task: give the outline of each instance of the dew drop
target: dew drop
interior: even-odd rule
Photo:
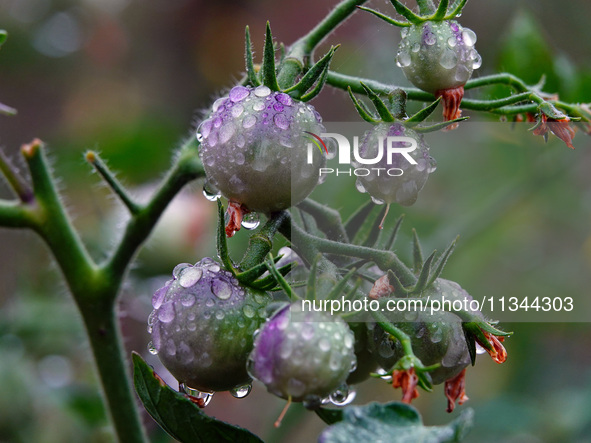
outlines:
[[[250,93],[249,89],[243,86],[237,86],[233,88],[232,88],[229,94],[229,97],[231,101],[235,103],[241,101],[247,97],[248,97],[249,93]]]
[[[231,115],[235,118],[237,118],[241,116],[244,111],[244,107],[242,105],[238,104],[234,105],[231,110]]]
[[[230,392],[231,395],[236,398],[244,398],[249,395],[252,389],[252,385],[253,384],[249,383],[248,384],[238,387],[231,389]]]
[[[281,129],[286,130],[289,128],[289,123],[287,119],[284,114],[276,114],[273,119],[274,123],[277,127]]]
[[[250,212],[250,213],[244,215],[242,221],[242,227],[248,230],[253,230],[257,228],[260,224],[260,218],[258,213],[254,212]]]
[[[417,43],[415,43],[412,47],[412,49],[411,47],[412,52],[416,53],[419,52],[420,48],[420,45]]]
[[[432,333],[430,338],[433,343],[437,343],[441,341],[443,337],[443,333],[441,329],[442,328],[436,328]]]
[[[203,194],[206,199],[210,201],[214,201],[218,200],[221,196],[221,193],[212,191],[205,186],[203,188]]]
[[[355,399],[356,395],[356,391],[350,387],[348,385],[344,384],[332,393],[329,395],[330,402],[336,406],[345,406],[351,403]]]
[[[381,357],[385,358],[389,358],[393,356],[394,354],[394,349],[393,349],[391,341],[388,339],[386,339],[381,341],[378,348],[378,353]]]
[[[259,101],[253,105],[253,110],[258,111],[263,111],[261,110],[265,109],[265,103]]]
[[[473,61],[472,67],[473,69],[477,69],[481,67],[482,63],[482,58],[479,53],[476,52],[475,57]]]
[[[196,133],[197,133],[197,138],[200,143],[203,139],[207,139],[211,131],[212,127],[212,120],[208,119],[204,121],[198,126]]]
[[[403,27],[401,30],[401,37],[404,38],[408,35],[409,29],[407,27]]]
[[[172,272],[172,273],[175,278],[175,279],[179,278],[182,273],[185,269],[193,267],[194,266],[189,263],[183,263],[176,265]]]
[[[212,392],[203,392],[193,388],[189,387],[184,383],[179,383],[179,392],[183,393],[201,401],[198,402],[204,407],[208,405],[213,397],[214,393]]]
[[[224,311],[221,310],[216,312],[216,319],[219,320],[223,320],[225,316],[225,315]]]
[[[154,345],[152,341],[151,340],[148,344],[148,351],[153,355],[157,355],[158,353],[158,351]]]
[[[426,45],[431,46],[435,44],[437,40],[436,36],[432,33],[426,33],[428,34],[424,35],[423,41]]]
[[[324,352],[328,351],[330,348],[330,343],[326,338],[325,340],[324,338],[320,340],[318,344],[319,349]]]
[[[382,200],[373,196],[371,196],[371,199],[375,205],[376,204],[381,205],[385,203],[384,200]]]
[[[454,36],[452,36],[448,38],[447,43],[449,47],[454,48],[457,44],[457,38]]]
[[[245,305],[243,308],[243,312],[246,317],[249,318],[253,318],[255,315],[255,309],[250,305]]]
[[[364,193],[366,192],[366,189],[363,184],[359,179],[357,179],[355,184],[356,188],[359,192]]]
[[[486,349],[481,346],[477,343],[476,344],[476,354],[483,354],[487,352]]]
[[[258,97],[264,97],[268,96],[271,92],[271,91],[267,86],[261,85],[254,89],[254,94]]]
[[[226,98],[219,98],[214,102],[212,106],[212,110],[213,112],[217,112],[219,108],[223,105],[226,100]]]
[[[411,59],[409,53],[405,51],[400,51],[402,52],[399,52],[396,58],[396,62],[397,66],[402,67],[406,67],[410,65],[411,63]]]
[[[169,323],[170,322],[174,319],[175,315],[174,306],[172,301],[169,301],[164,304],[161,307],[158,311],[158,318],[161,322],[165,323]]]
[[[224,300],[229,299],[232,294],[232,287],[227,283],[222,280],[213,280],[211,285],[212,287],[212,291],[219,299]]]
[[[439,63],[442,67],[446,69],[450,69],[454,68],[457,64],[458,61],[457,56],[454,51],[448,49],[443,52],[443,53],[439,61]]]
[[[164,300],[168,288],[169,287],[165,286],[156,291],[152,298],[152,305],[154,309],[159,309],[162,304]]]
[[[185,268],[180,275],[179,280],[180,285],[186,288],[192,287],[194,285],[199,281],[202,276],[203,272],[201,268],[195,267],[191,267],[189,268]],[[194,299],[193,301],[192,305],[194,303]]]
[[[462,33],[463,40],[466,46],[474,46],[477,40],[477,36],[476,35],[472,30],[468,28],[464,28],[464,29]]]
[[[227,123],[222,126],[219,132],[219,141],[222,143],[226,143],[231,139],[235,132],[235,128],[233,123],[229,122],[231,123]]]
[[[255,125],[257,120],[255,116],[251,114],[252,115],[248,115],[243,119],[242,124],[243,128],[247,129],[250,128]]]
[[[284,93],[280,93],[275,96],[276,100],[280,103],[285,106],[291,106],[293,103],[293,99],[288,94]]]

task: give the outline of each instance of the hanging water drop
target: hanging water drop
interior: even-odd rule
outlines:
[[[411,59],[409,53],[405,51],[400,51],[402,52],[399,52],[396,58],[396,62],[397,66],[402,67],[408,67],[411,63]]]
[[[477,36],[476,35],[472,30],[468,28],[464,28],[462,32],[462,37],[465,44],[465,45],[470,47],[475,45],[473,44],[475,44],[477,40]]]
[[[242,227],[248,230],[253,230],[257,228],[260,224],[260,218],[258,213],[254,212],[250,212],[250,213],[244,215],[242,221]]]
[[[157,355],[158,353],[158,351],[154,345],[152,341],[151,340],[148,344],[148,351],[153,355]]]
[[[252,383],[251,385],[250,383],[245,385],[231,389],[230,392],[231,395],[236,398],[244,398],[249,395],[252,389]]]
[[[179,383],[179,392],[192,397],[192,401],[196,403],[202,408],[206,407],[210,402],[213,397],[214,392],[203,392],[192,388],[188,386],[184,383]]]
[[[221,198],[221,194],[219,191],[215,191],[215,192],[209,189],[207,183],[206,183],[203,188],[203,194],[206,199],[210,201],[215,201]]]
[[[349,404],[355,399],[356,395],[356,391],[345,384],[344,384],[329,395],[330,402],[336,406],[344,406]]]

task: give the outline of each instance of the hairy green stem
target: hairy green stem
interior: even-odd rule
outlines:
[[[306,256],[302,257],[308,260],[313,259],[319,252],[358,258],[373,261],[378,267],[384,271],[390,269],[396,274],[401,282],[406,286],[414,285],[416,282],[416,277],[393,252],[375,249],[367,247],[334,241],[322,238],[316,237],[308,233],[295,224],[291,223],[290,228],[290,238],[295,247]],[[280,231],[284,233],[285,228]]]
[[[272,248],[273,240],[276,233],[289,217],[289,213],[285,211],[272,213],[266,224],[257,232],[250,236],[248,247],[240,264],[240,269],[245,270],[250,269],[264,261]]]
[[[280,67],[277,78],[280,87],[285,88],[291,86],[296,78],[310,65],[313,52],[318,45],[356,10],[357,6],[366,2],[368,0],[344,0],[333,8],[329,14],[309,32],[290,46],[285,58]]]
[[[348,242],[349,240],[339,212],[334,209],[308,198],[299,204],[298,207],[299,208],[313,216],[315,219],[319,229],[326,235],[328,239],[343,242]]]
[[[85,248],[65,211],[54,184],[40,141],[36,140],[32,144],[22,146],[22,152],[29,166],[35,195],[34,206],[31,210],[32,228],[40,235],[50,248],[61,269],[75,301],[82,315],[88,335],[105,398],[116,433],[121,442],[141,443],[145,441],[143,428],[137,411],[135,398],[130,385],[115,315],[114,302],[119,286],[100,272]]]
[[[581,114],[580,106],[566,103],[556,100],[546,99],[533,87],[527,86],[523,81],[511,74],[503,73],[469,80],[463,89],[470,89],[497,84],[502,84],[513,88],[518,93],[504,98],[489,100],[470,99],[464,98],[462,102],[462,108],[471,110],[492,112],[497,114],[510,115],[526,112],[537,113],[538,105],[545,102],[551,103],[558,108],[577,116]],[[396,89],[403,89],[407,94],[408,100],[423,101],[435,101],[435,95],[412,87],[407,88],[394,85],[390,85],[367,79],[329,71],[326,82],[334,87],[345,90],[349,88],[354,92],[360,94],[367,94],[361,83],[367,84],[374,92],[381,94],[387,94]],[[517,103],[530,101],[530,103],[517,105]],[[583,116],[585,121],[589,120]]]
[[[110,277],[121,280],[129,263],[141,245],[150,233],[159,217],[172,199],[189,181],[206,176],[197,152],[198,142],[192,136],[181,148],[175,164],[166,176],[148,204],[142,207],[130,220],[126,227],[125,232],[121,241],[112,254],[101,266]]]

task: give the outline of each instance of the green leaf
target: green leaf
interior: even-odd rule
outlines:
[[[473,413],[472,409],[467,409],[456,419],[447,425],[441,426],[424,426],[421,417],[416,409],[409,405],[396,402],[385,404],[371,403],[364,406],[351,406],[343,409],[343,420],[330,426],[320,435],[319,443],[348,443],[352,441],[386,441],[390,443],[400,443],[417,442],[428,443],[459,442],[467,433],[472,424]]]
[[[6,41],[7,37],[7,32],[4,30],[0,30],[0,47]]]
[[[152,368],[144,361],[140,355],[134,352],[132,356],[134,369],[134,382],[136,391],[147,411],[162,428],[174,438],[183,443],[215,442],[252,443],[259,443],[263,441],[247,430],[215,419],[204,414],[201,409],[184,395],[179,393],[168,386],[157,376]]]

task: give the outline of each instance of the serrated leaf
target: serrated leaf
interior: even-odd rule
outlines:
[[[348,443],[352,441],[385,441],[391,443],[402,443],[415,442],[428,443],[459,442],[467,433],[472,424],[473,414],[472,409],[467,409],[456,419],[447,425],[441,426],[424,426],[420,415],[416,409],[409,405],[397,402],[393,402],[388,404],[370,403],[364,406],[348,406],[343,411],[343,420],[330,426],[321,433],[319,443]]]
[[[261,439],[247,430],[205,415],[199,407],[185,396],[174,390],[167,385],[157,376],[152,368],[144,361],[140,355],[134,352],[132,356],[134,369],[134,383],[136,391],[147,411],[162,428],[174,438],[183,443],[205,443],[213,441],[219,442],[262,443]]]

